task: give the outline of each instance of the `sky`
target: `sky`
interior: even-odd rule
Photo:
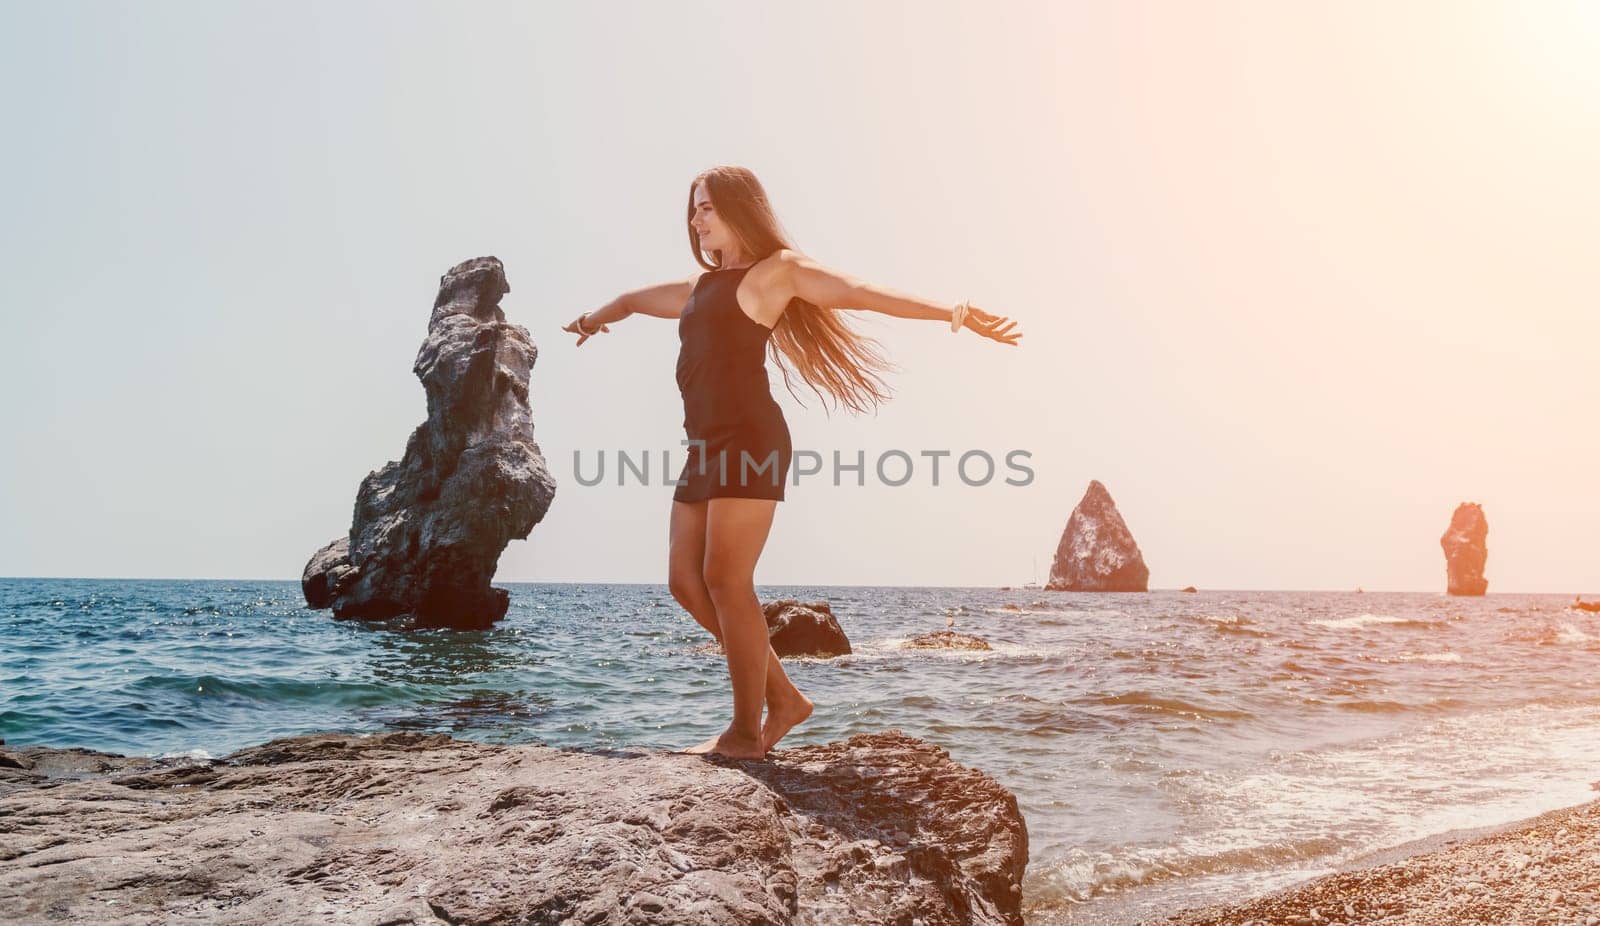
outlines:
[[[464,258],[499,256],[512,286],[501,306],[539,345],[530,404],[558,493],[544,521],[502,555],[497,580],[665,582],[671,486],[577,482],[603,452],[682,453],[674,323],[635,316],[578,349],[560,326],[628,290],[697,273],[682,225],[690,178],[716,163],[754,170],[799,249],[830,268],[934,302],[965,300],[1020,321],[1015,349],[933,322],[851,313],[897,362],[891,402],[861,417],[773,387],[797,447],[868,459],[867,486],[821,478],[790,486],[755,574],[758,584],[992,585],[1044,581],[1067,518],[1092,478],[1104,482],[1144,553],[1152,588],[1444,590],[1441,536],[1457,503],[1479,501],[1487,514],[1489,592],[1600,593],[1600,374],[1600,4],[1549,2],[960,3],[240,4],[0,3],[1,306],[5,335],[0,575],[297,579],[314,551],[348,529],[358,483],[400,453],[426,407],[412,369],[441,273]],[[892,449],[989,452],[1000,475],[977,487],[916,467],[906,486],[878,482],[871,463]],[[1004,457],[1025,450],[1032,480],[1007,486]]]

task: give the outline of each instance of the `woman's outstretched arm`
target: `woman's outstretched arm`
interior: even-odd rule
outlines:
[[[670,282],[627,292],[598,309],[583,314],[562,329],[579,335],[578,346],[590,337],[609,330],[608,324],[635,314],[666,318],[678,318],[690,297],[696,277],[683,281]]]
[[[781,253],[787,284],[793,295],[820,307],[873,311],[899,318],[935,320],[949,324],[954,316],[956,306],[927,301],[884,287],[869,283],[822,265],[795,251],[785,250]],[[1017,323],[1006,317],[994,315],[970,305],[962,326],[992,339],[1014,345],[1023,334],[1012,330]]]

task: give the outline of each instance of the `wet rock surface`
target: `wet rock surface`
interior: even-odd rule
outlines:
[[[1021,882],[1028,855],[1027,831],[1013,795],[988,776],[952,762],[944,750],[893,730],[823,745],[776,750],[764,761],[620,750],[587,752],[538,746],[495,746],[418,733],[313,735],[282,739],[205,762],[127,758],[79,750],[0,748],[0,910],[18,923],[653,923],[1020,924]]]

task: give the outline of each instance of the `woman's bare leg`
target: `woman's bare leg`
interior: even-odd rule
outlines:
[[[761,717],[770,647],[766,625],[753,580],[754,568],[768,536],[777,504],[774,500],[739,498],[714,498],[707,502],[706,550],[704,577],[718,616],[733,690],[733,721],[709,751],[737,758],[762,758],[767,750],[762,744]]]
[[[705,528],[707,501],[687,503],[673,500],[670,521],[668,585],[674,599],[721,644],[722,639],[713,604],[703,579],[703,564],[705,556]]]
[[[717,613],[733,692],[733,720],[709,751],[737,758],[761,758],[766,753],[761,744],[761,723],[767,671],[768,632],[753,582],[754,567],[768,535],[777,503],[767,499],[715,498],[707,502],[706,553],[703,574]]]
[[[680,605],[721,644],[723,637],[715,606],[704,580],[705,544],[708,502],[704,501],[689,503],[674,501],[672,507],[669,552],[669,589]],[[762,729],[762,744],[767,750],[787,731],[811,714],[814,705],[793,684],[785,672],[778,656],[768,643],[765,695],[767,720]],[[688,751],[710,752],[718,737],[714,737]]]

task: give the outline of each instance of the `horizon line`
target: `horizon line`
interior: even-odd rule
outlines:
[[[1199,592],[1301,592],[1367,594],[1430,594],[1452,598],[1480,598],[1495,595],[1571,595],[1581,598],[1586,594],[1600,596],[1600,592],[1498,590],[1475,596],[1452,596],[1446,591],[1433,589],[1351,588],[1226,588],[1194,586],[1154,586],[1146,589],[1145,593],[1163,591],[1182,592],[1182,588],[1193,587]],[[987,584],[965,585],[799,582],[758,583],[756,587],[902,588],[969,589],[1066,592],[1092,594],[1137,594],[1136,592],[1088,591],[1057,589],[1021,584],[1004,586]],[[63,581],[221,582],[301,582],[298,578],[229,577],[76,576],[0,576],[0,581],[48,580]],[[494,579],[490,585],[580,585],[667,586],[666,581],[652,582],[609,580],[531,579]]]

